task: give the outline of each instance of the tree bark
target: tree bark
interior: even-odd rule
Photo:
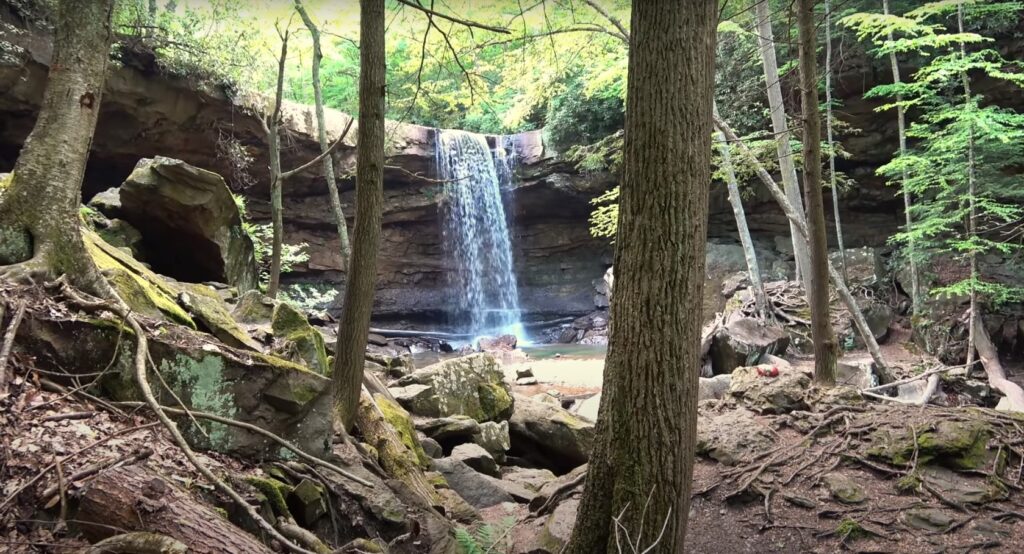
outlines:
[[[738,232],[748,269],[748,275],[755,301],[755,306],[758,313],[763,319],[771,317],[767,297],[761,279],[760,271],[738,186],[738,182],[731,159],[731,147],[724,134],[719,129],[717,136],[721,158],[721,166],[725,175],[728,191],[728,196],[735,218]],[[713,108],[716,117],[718,113],[716,104]]]
[[[978,356],[984,368],[990,386],[1004,395],[1004,401],[1000,403],[1009,411],[1024,412],[1024,391],[1020,386],[1006,378],[1005,371],[1000,362],[997,349],[993,345],[980,316],[972,320],[973,330]]]
[[[300,0],[295,0],[296,9],[310,33],[313,41],[312,84],[314,96],[314,106],[318,129],[318,138],[322,152],[327,152],[329,145],[327,139],[322,90],[320,78],[320,66],[323,56],[321,46],[321,36],[318,28],[308,14]],[[333,160],[329,157],[325,157],[323,161],[323,170],[333,215],[335,219],[339,238],[343,271],[347,270],[351,252],[346,219],[341,205],[334,172]]]
[[[775,138],[781,176],[785,193],[791,205],[800,212],[804,210],[790,139],[777,61],[768,0],[759,0],[755,6],[756,30],[763,65],[773,131]],[[794,251],[797,279],[802,281],[808,294],[811,288],[809,274],[810,261],[808,247],[799,237],[797,229],[791,223],[790,227]]]
[[[842,276],[844,280],[848,280],[847,262],[845,252],[839,206],[839,194],[838,179],[836,173],[836,151],[834,139],[833,118],[832,73],[832,14],[830,0],[825,0],[826,21],[825,25],[826,37],[825,87],[826,97],[826,133],[829,152],[829,172],[832,201],[837,244],[840,255]]]
[[[145,531],[166,536],[186,544],[189,553],[221,553],[225,552],[263,554],[269,553],[270,549],[203,503],[196,500],[188,493],[141,466],[132,465],[117,468],[101,473],[86,486],[76,517],[85,536],[92,541],[105,539],[119,532]]]
[[[723,119],[716,117],[715,124],[726,136],[730,142],[735,143],[739,150],[754,168],[757,175],[790,221],[796,225],[798,233],[807,241],[808,232],[804,216],[795,209],[767,171],[756,157]],[[856,327],[876,365],[876,369],[882,382],[887,383],[893,381],[894,377],[886,364],[876,340],[860,309],[841,276],[826,258],[828,273],[841,299],[849,311]]]
[[[910,237],[907,243],[908,259],[911,282],[911,308],[912,312],[911,325],[912,329],[917,326],[921,300],[920,295],[920,286],[914,240]],[[906,168],[903,168],[901,178],[901,189],[904,202],[905,222],[905,228],[907,233],[911,232],[913,222],[911,211],[913,202],[908,187],[909,176]],[[905,110],[901,104],[903,95],[897,94],[896,98],[897,106],[897,116],[900,157],[906,156],[907,151],[907,144]],[[895,51],[890,53],[889,58],[894,84],[901,84],[901,76]],[[889,0],[883,0],[883,10],[885,15],[890,15]],[[888,32],[888,40],[893,42],[893,34]]]
[[[611,333],[595,445],[576,524],[565,552],[576,554],[617,552],[616,539],[633,541],[639,551],[663,553],[682,552],[686,530],[694,455],[700,332],[700,310],[692,310],[692,298],[700,298],[703,289],[711,146],[709,129],[712,107],[717,2],[704,0],[653,0],[633,3],[623,175],[615,259],[616,279],[611,309]]]
[[[19,264],[24,273],[65,274],[71,283],[95,294],[110,292],[84,246],[79,225],[79,207],[81,203],[81,186],[101,103],[113,31],[112,26],[113,0],[61,0],[57,5],[53,57],[39,115],[14,167],[13,176],[0,206],[0,265]],[[8,276],[17,276],[15,268],[7,268]]]
[[[816,48],[816,29],[814,19],[814,0],[798,0],[799,58],[804,133],[803,142],[804,191],[806,202],[810,252],[810,265],[808,273],[810,287],[808,296],[811,315],[811,330],[815,361],[814,380],[821,384],[834,385],[836,378],[837,343],[831,326],[830,313],[827,236],[821,180],[821,124],[818,91]]]
[[[280,283],[281,261],[283,246],[283,218],[282,185],[283,180],[280,153],[280,136],[281,110],[283,91],[283,84],[288,47],[289,32],[287,30],[281,35],[281,49],[279,57],[278,70],[273,111],[264,127],[268,137],[271,179],[270,184],[272,231],[272,244],[271,265],[267,295],[272,298],[276,298]]]
[[[972,370],[974,363],[974,353],[977,337],[975,332],[977,320],[978,303],[976,286],[978,278],[977,253],[973,242],[969,253],[970,273],[969,330],[966,367],[969,375]],[[969,240],[974,241],[977,235],[976,188],[975,156],[973,127],[969,126],[968,133],[968,162],[967,167],[968,195],[968,234]],[[969,76],[966,71],[961,71],[961,78],[964,91],[964,108],[969,112],[972,108],[972,96]],[[957,17],[959,33],[964,33],[964,5],[961,1],[958,5]],[[966,59],[966,44],[960,43],[961,56]]]
[[[385,128],[384,123],[385,96],[384,11],[384,0],[363,0],[360,4],[360,69],[356,212],[353,251],[348,273],[342,316],[339,326],[337,342],[337,355],[333,376],[333,388],[338,418],[347,429],[351,429],[358,407],[364,363],[364,357],[375,291],[377,258],[381,233]]]

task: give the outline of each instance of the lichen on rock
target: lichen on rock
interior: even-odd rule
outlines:
[[[310,325],[305,316],[287,303],[281,302],[274,307],[272,315],[272,329],[275,336],[280,339],[280,343],[275,348],[275,352],[292,361],[305,365],[315,372],[322,375],[329,375],[332,369],[328,359],[325,342],[320,332]]]

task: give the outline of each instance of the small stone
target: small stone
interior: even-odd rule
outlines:
[[[533,374],[532,368],[525,368],[516,370],[517,379],[520,379],[534,377],[534,372]]]
[[[288,498],[289,509],[300,524],[308,527],[312,525],[327,512],[322,486],[308,479],[303,479],[292,491]]]
[[[443,457],[443,450],[440,444],[434,439],[424,436],[421,434],[419,438],[420,444],[427,456],[433,459],[438,459]]]
[[[515,383],[520,386],[529,386],[538,384],[538,380],[533,377],[526,377],[522,378],[518,378]]]
[[[836,500],[844,504],[858,504],[863,502],[868,498],[863,489],[847,476],[837,473],[831,473],[826,475],[822,478],[822,482],[826,488]]]
[[[909,509],[904,515],[904,522],[911,527],[926,531],[940,532],[945,530],[957,520],[951,517],[941,510],[935,509]]]
[[[503,461],[507,452],[511,447],[508,422],[503,420],[502,422],[486,422],[479,425],[479,433],[472,436],[473,442],[479,445],[489,452],[497,461]]]
[[[497,463],[491,455],[484,448],[479,445],[470,443],[456,446],[452,451],[451,458],[462,462],[469,466],[475,470],[493,477],[500,477],[500,471]]]

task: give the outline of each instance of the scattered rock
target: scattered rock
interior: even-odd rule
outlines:
[[[534,377],[523,377],[516,380],[516,384],[520,386],[530,386],[538,384],[538,380]]]
[[[596,394],[579,402],[574,406],[574,412],[579,416],[593,422],[597,421],[600,403],[601,401],[601,393]]]
[[[811,378],[809,374],[799,370],[778,371],[774,366],[763,365],[759,366],[743,367],[733,370],[729,391],[730,395],[749,408],[762,414],[781,414],[808,408],[806,394],[811,385]]]
[[[775,438],[766,427],[755,419],[753,413],[743,408],[725,410],[720,413],[701,410],[697,425],[696,451],[698,455],[706,456],[725,465],[733,465],[748,458],[753,454],[766,450],[775,442]]]
[[[482,432],[480,423],[466,416],[458,415],[444,418],[428,419],[418,418],[415,423],[416,428],[428,437],[445,444],[456,444],[471,441]],[[422,385],[412,385],[403,389],[390,389],[393,394],[397,391],[402,391],[416,387],[425,387]],[[396,399],[402,404],[402,399],[395,395]]]
[[[907,510],[903,515],[903,520],[905,524],[911,527],[925,531],[932,532],[942,532],[949,528],[956,520],[943,511],[938,509],[928,508],[916,508]]]
[[[510,433],[514,449],[527,453],[526,457],[534,459],[542,466],[565,471],[586,463],[593,445],[594,437],[594,427],[593,423],[580,418],[557,406],[532,400],[520,395],[516,395],[516,408],[509,422]]]
[[[516,349],[517,343],[517,338],[515,335],[507,334],[494,337],[480,337],[477,342],[477,347],[479,351],[491,353],[500,352],[508,352]]]
[[[274,308],[272,315],[272,329],[274,336],[280,339],[280,343],[275,345],[274,352],[282,357],[301,364],[322,375],[329,375],[332,369],[328,361],[325,343],[322,334],[308,323],[306,317],[286,302],[280,302]]]
[[[461,461],[475,470],[494,477],[500,477],[500,472],[497,463],[488,451],[479,445],[471,443],[457,445],[452,451],[450,458],[454,460]]]
[[[712,399],[716,400],[724,398],[728,394],[732,377],[730,374],[722,374],[709,378],[699,377],[698,401],[708,400]]]
[[[949,501],[962,505],[972,504],[979,505],[1001,499],[1006,496],[1006,489],[999,485],[989,482],[973,480],[947,468],[930,466],[920,471],[920,478]]]
[[[844,504],[858,504],[863,502],[868,498],[863,489],[852,479],[840,473],[830,473],[822,476],[822,483],[832,496],[836,500]]]
[[[502,469],[502,479],[508,481],[513,482],[533,491],[538,492],[548,483],[555,480],[556,476],[551,471],[544,469],[536,469],[517,467],[507,467]]]
[[[516,369],[516,375],[517,379],[530,378],[535,376],[531,368],[524,368],[522,369]]]
[[[784,354],[789,344],[789,337],[783,329],[776,325],[763,325],[759,320],[752,318],[738,318],[729,322],[715,333],[709,353],[712,361],[712,368],[715,374],[731,373],[735,368],[759,364],[762,355],[769,354],[780,356]]]
[[[299,523],[308,528],[312,526],[318,519],[327,513],[327,508],[322,485],[308,479],[304,479],[291,491],[287,499],[289,510]]]
[[[508,421],[500,422],[486,422],[479,425],[479,433],[475,434],[471,437],[474,443],[478,444],[491,454],[497,461],[503,462],[506,456],[506,453],[511,447]]]
[[[415,402],[404,404],[415,415],[430,417],[441,417],[462,414],[479,421],[486,421],[507,419],[513,412],[513,400],[503,374],[495,359],[489,354],[481,353],[444,361],[414,372],[398,381],[398,386],[421,385],[429,387],[418,391]]]
[[[270,324],[274,309],[275,301],[255,290],[250,290],[241,295],[232,311],[232,315],[238,322],[246,324]]]
[[[500,486],[500,480],[479,473],[462,461],[449,458],[433,460],[433,468],[444,476],[450,487],[475,508],[480,509],[496,505],[505,502],[514,502],[513,497]]]
[[[956,469],[980,469],[987,466],[993,456],[988,450],[987,445],[991,432],[989,424],[980,420],[942,420],[931,429],[917,429],[915,442],[915,432],[910,429],[898,428],[890,428],[880,429],[868,436],[869,447],[867,453],[897,466],[902,466],[912,462],[916,453],[918,465],[933,463]]]
[[[878,384],[874,371],[874,364],[870,361],[844,360],[839,360],[836,365],[836,385],[848,386],[858,390],[861,390],[875,386]]]
[[[440,444],[435,440],[424,435],[420,435],[419,440],[420,444],[426,455],[433,459],[438,459],[443,457],[443,450]]]

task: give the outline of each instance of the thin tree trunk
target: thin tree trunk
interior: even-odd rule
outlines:
[[[818,91],[816,48],[816,32],[813,0],[798,0],[799,58],[804,133],[803,142],[804,191],[806,202],[811,264],[808,271],[811,287],[808,294],[811,316],[811,330],[815,361],[815,382],[833,386],[836,378],[837,343],[831,326],[829,289],[827,235],[821,186],[821,124]]]
[[[273,111],[265,127],[268,137],[271,178],[270,183],[272,230],[272,246],[271,265],[267,295],[272,298],[276,298],[280,283],[281,261],[283,245],[283,226],[282,175],[280,152],[280,132],[284,74],[288,48],[289,31],[285,30],[281,37],[281,50],[279,59],[277,80]]]
[[[785,193],[791,205],[802,213],[804,209],[791,145],[777,62],[768,0],[759,0],[755,6],[757,23],[756,30],[763,65],[773,131],[776,143],[780,170]],[[794,251],[797,279],[802,281],[808,294],[811,288],[809,275],[810,259],[807,245],[799,237],[796,228],[791,224],[790,228]]]
[[[839,193],[838,180],[836,174],[836,153],[834,140],[833,117],[832,72],[833,65],[832,56],[832,35],[831,31],[832,19],[831,5],[830,0],[825,0],[826,22],[825,26],[826,36],[825,88],[826,96],[826,130],[829,152],[830,184],[837,244],[840,255],[842,275],[845,281],[849,279],[846,260],[839,206]]]
[[[353,251],[348,273],[342,316],[339,326],[333,384],[337,415],[343,425],[349,430],[355,419],[361,390],[365,351],[373,304],[376,280],[376,265],[381,233],[385,129],[384,124],[385,97],[384,0],[362,0],[360,4],[360,69],[356,212]]]
[[[81,186],[101,103],[113,31],[112,26],[113,0],[61,0],[57,5],[53,56],[38,118],[16,162],[11,181],[0,205],[0,265],[20,264],[0,272],[11,279],[39,273],[50,276],[65,274],[73,284],[95,294],[109,293],[109,289],[84,247],[79,224],[79,207],[81,203]]]
[[[305,9],[300,0],[295,0],[296,9],[310,33],[313,41],[312,84],[314,95],[314,103],[318,129],[318,139],[323,153],[330,149],[327,139],[322,88],[320,78],[320,66],[323,56],[321,46],[321,36],[319,30]],[[323,170],[333,215],[336,223],[340,243],[342,270],[347,270],[351,252],[346,219],[342,209],[334,173],[333,160],[329,157],[325,157],[323,161]]]
[[[917,326],[921,300],[920,293],[920,284],[915,249],[914,239],[909,237],[907,242],[908,260],[911,281],[910,285],[912,301],[911,306],[912,313],[911,324],[912,329]],[[901,176],[901,186],[904,203],[906,233],[912,231],[912,198],[908,188],[909,174],[905,167]],[[907,144],[905,111],[902,105],[902,95],[897,94],[896,98],[897,106],[897,116],[900,156],[904,157],[907,152]],[[901,84],[901,76],[895,51],[890,53],[889,58],[894,84]],[[885,15],[890,15],[889,0],[883,0],[883,10]],[[887,35],[889,42],[893,41],[893,36],[891,32]]]
[[[633,3],[623,175],[615,259],[616,279],[611,309],[611,334],[594,448],[576,524],[565,552],[572,554],[617,553],[616,540],[633,542],[635,552],[682,553],[687,522],[694,455],[700,332],[700,312],[689,309],[693,298],[699,298],[703,287],[711,146],[708,128],[712,112],[715,37],[717,2],[704,0],[654,0]]]
[[[809,235],[804,216],[795,209],[767,171],[754,154],[723,119],[716,117],[715,124],[726,136],[729,141],[737,145],[740,152],[754,168],[759,178],[790,221],[796,225],[798,233],[806,240]],[[894,377],[885,362],[877,342],[858,305],[841,276],[829,261],[827,267],[828,273],[841,299],[849,311],[856,327],[876,365],[876,369],[882,382],[887,383],[893,381]]]
[[[728,189],[728,196],[734,215],[748,270],[748,275],[754,297],[756,310],[762,318],[770,318],[772,314],[769,310],[767,298],[760,275],[760,270],[739,191],[738,184],[731,158],[731,147],[724,134],[719,129],[717,136],[721,158],[721,165],[724,172]],[[714,113],[717,117],[717,105],[713,106]]]
[[[978,278],[977,261],[977,254],[973,242],[977,236],[976,213],[976,183],[974,137],[973,128],[969,123],[968,136],[968,163],[967,168],[968,190],[968,236],[972,244],[969,254],[971,283],[970,288],[969,329],[966,366],[969,375],[972,370],[974,359],[975,343],[978,338],[975,333],[978,307],[976,286]],[[969,77],[966,71],[961,71],[961,78],[964,90],[965,108],[969,113],[972,108],[972,95]],[[964,34],[964,5],[962,1],[958,5],[958,31]],[[966,59],[966,44],[960,43],[961,56]]]

